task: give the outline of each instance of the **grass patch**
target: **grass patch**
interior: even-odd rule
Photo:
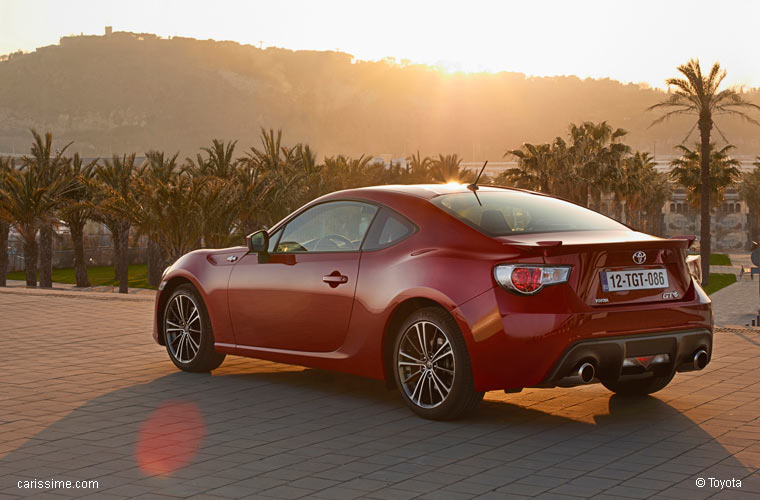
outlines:
[[[726,254],[715,253],[710,255],[709,265],[731,266],[732,264],[728,255]]]
[[[113,266],[93,266],[88,268],[88,275],[92,286],[119,286],[119,281],[114,279],[114,270]],[[138,264],[128,266],[128,286],[134,288],[143,288],[156,289],[148,283],[147,264]],[[65,268],[63,269],[54,269],[52,275],[53,282],[57,283],[72,284],[76,284],[75,273],[73,268]],[[7,279],[12,280],[26,280],[24,271],[18,271],[7,274]]]
[[[709,285],[704,287],[705,292],[709,295],[736,282],[736,275],[729,273],[709,273]]]

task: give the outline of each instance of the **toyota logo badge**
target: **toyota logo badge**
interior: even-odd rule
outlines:
[[[632,258],[633,258],[634,263],[638,264],[642,264],[646,262],[646,253],[643,251],[638,251],[634,253]]]

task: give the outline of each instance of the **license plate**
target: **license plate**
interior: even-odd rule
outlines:
[[[643,269],[612,271],[601,271],[601,278],[602,290],[606,292],[653,289],[668,288],[668,277],[665,269],[661,268],[659,269]]]

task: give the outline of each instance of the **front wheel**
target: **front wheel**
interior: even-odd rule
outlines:
[[[623,396],[644,396],[659,391],[668,385],[673,378],[674,374],[669,375],[655,376],[650,378],[630,380],[602,380],[602,384],[609,390]]]
[[[220,366],[225,358],[225,354],[214,352],[214,338],[208,313],[202,300],[196,289],[190,283],[177,287],[165,304],[163,314],[163,324],[166,348],[170,358],[177,367],[185,371],[194,372],[208,372]]]
[[[474,388],[471,365],[464,339],[454,319],[444,310],[434,307],[427,307],[412,314],[402,325],[396,337],[394,348],[394,375],[396,383],[406,404],[418,415],[424,418],[436,420],[448,420],[457,418],[474,409],[484,396],[484,392],[476,392]]]

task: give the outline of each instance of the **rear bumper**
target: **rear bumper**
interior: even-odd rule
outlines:
[[[465,337],[470,357],[476,391],[483,391],[552,385],[560,377],[566,375],[563,370],[571,370],[584,354],[598,363],[599,376],[619,376],[624,358],[638,354],[645,355],[666,353],[671,354],[671,365],[675,371],[697,343],[705,344],[711,357],[713,320],[710,298],[695,283],[684,300],[616,307],[591,307],[580,301],[570,288],[561,286],[548,287],[535,296],[518,296],[496,287],[466,302],[452,311]],[[653,349],[667,349],[662,352],[644,352]]]
[[[539,387],[552,387],[578,384],[568,380],[582,363],[589,362],[595,366],[595,378],[599,380],[616,380],[626,377],[636,377],[651,371],[658,376],[671,375],[678,371],[690,371],[696,369],[693,362],[695,354],[702,349],[707,353],[707,363],[711,360],[713,335],[710,330],[702,329],[679,332],[671,332],[662,334],[632,335],[624,335],[602,340],[582,340],[575,343],[568,348]],[[668,361],[645,366],[637,365],[624,367],[624,360],[655,355],[668,355]]]

